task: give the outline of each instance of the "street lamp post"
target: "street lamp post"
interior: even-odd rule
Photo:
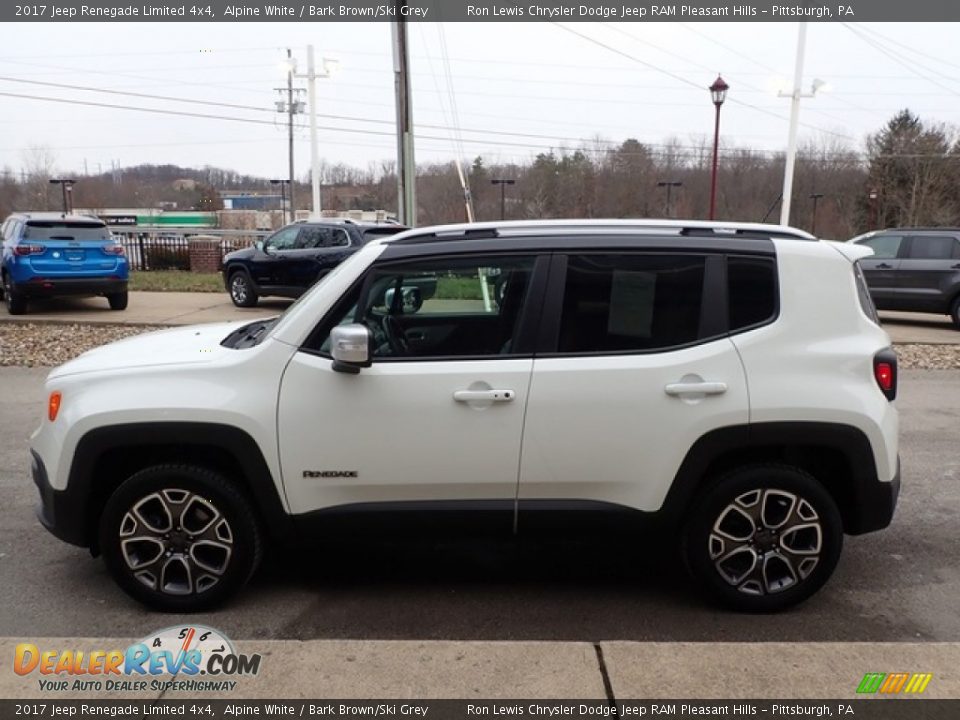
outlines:
[[[289,179],[271,179],[270,182],[273,185],[280,185],[281,195],[281,210],[283,214],[283,219],[286,223],[286,186],[290,183]]]
[[[825,195],[822,193],[813,193],[808,197],[813,200],[811,223],[811,234],[816,235],[816,226],[818,202]]]
[[[666,187],[665,214],[666,218],[671,218],[671,196],[672,188],[682,186],[682,181],[671,180],[673,181],[657,181],[657,187]]]
[[[492,179],[491,184],[500,186],[500,193],[501,197],[500,208],[500,219],[504,221],[505,215],[505,185],[514,185],[516,181],[513,179]]]
[[[61,187],[62,195],[63,213],[68,214],[72,212],[72,187],[75,183],[75,179],[61,178],[53,178],[49,180],[50,184],[59,184]]]
[[[713,220],[715,216],[716,193],[718,158],[720,114],[721,107],[725,99],[729,86],[719,75],[714,82],[709,88],[712,101],[715,107],[715,125],[711,179],[710,203],[709,210],[709,219]]]

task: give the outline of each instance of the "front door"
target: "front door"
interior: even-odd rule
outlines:
[[[347,506],[379,507],[414,503],[491,509],[490,518],[506,531],[512,524],[523,422],[532,366],[532,315],[528,310],[535,259],[529,256],[452,258],[441,262],[405,261],[375,265],[320,324],[313,340],[293,357],[284,375],[279,400],[278,429],[284,485],[291,510],[296,514]],[[352,375],[332,370],[328,333],[337,324],[355,322],[366,324],[373,337],[372,366]],[[499,276],[510,277],[511,290],[500,303],[493,298],[494,283]]]

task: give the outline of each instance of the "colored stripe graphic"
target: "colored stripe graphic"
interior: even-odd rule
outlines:
[[[893,673],[889,674],[880,689],[880,693],[893,694],[900,692],[909,676],[909,673],[900,672],[902,673]]]
[[[924,692],[932,677],[932,673],[914,673],[904,690],[905,693],[919,694]]]
[[[872,694],[878,691],[886,675],[885,673],[866,673],[856,691],[859,694]]]

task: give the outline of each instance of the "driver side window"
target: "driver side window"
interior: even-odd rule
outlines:
[[[371,355],[376,360],[394,360],[502,357],[516,354],[515,345],[534,265],[534,256],[521,257],[449,258],[442,261],[422,261],[381,266],[372,269],[363,283],[345,296],[319,329],[319,352],[329,356],[329,333],[334,326],[350,323],[363,323],[372,333]]]
[[[289,250],[294,249],[300,228],[296,226],[284,228],[268,238],[265,244],[265,248],[272,248],[275,250]]]

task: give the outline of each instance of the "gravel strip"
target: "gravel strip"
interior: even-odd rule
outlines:
[[[0,366],[53,366],[61,364],[87,350],[103,344],[141,333],[164,328],[160,326],[126,326],[0,322]],[[904,369],[960,369],[960,345],[903,344],[896,346],[900,367]]]

